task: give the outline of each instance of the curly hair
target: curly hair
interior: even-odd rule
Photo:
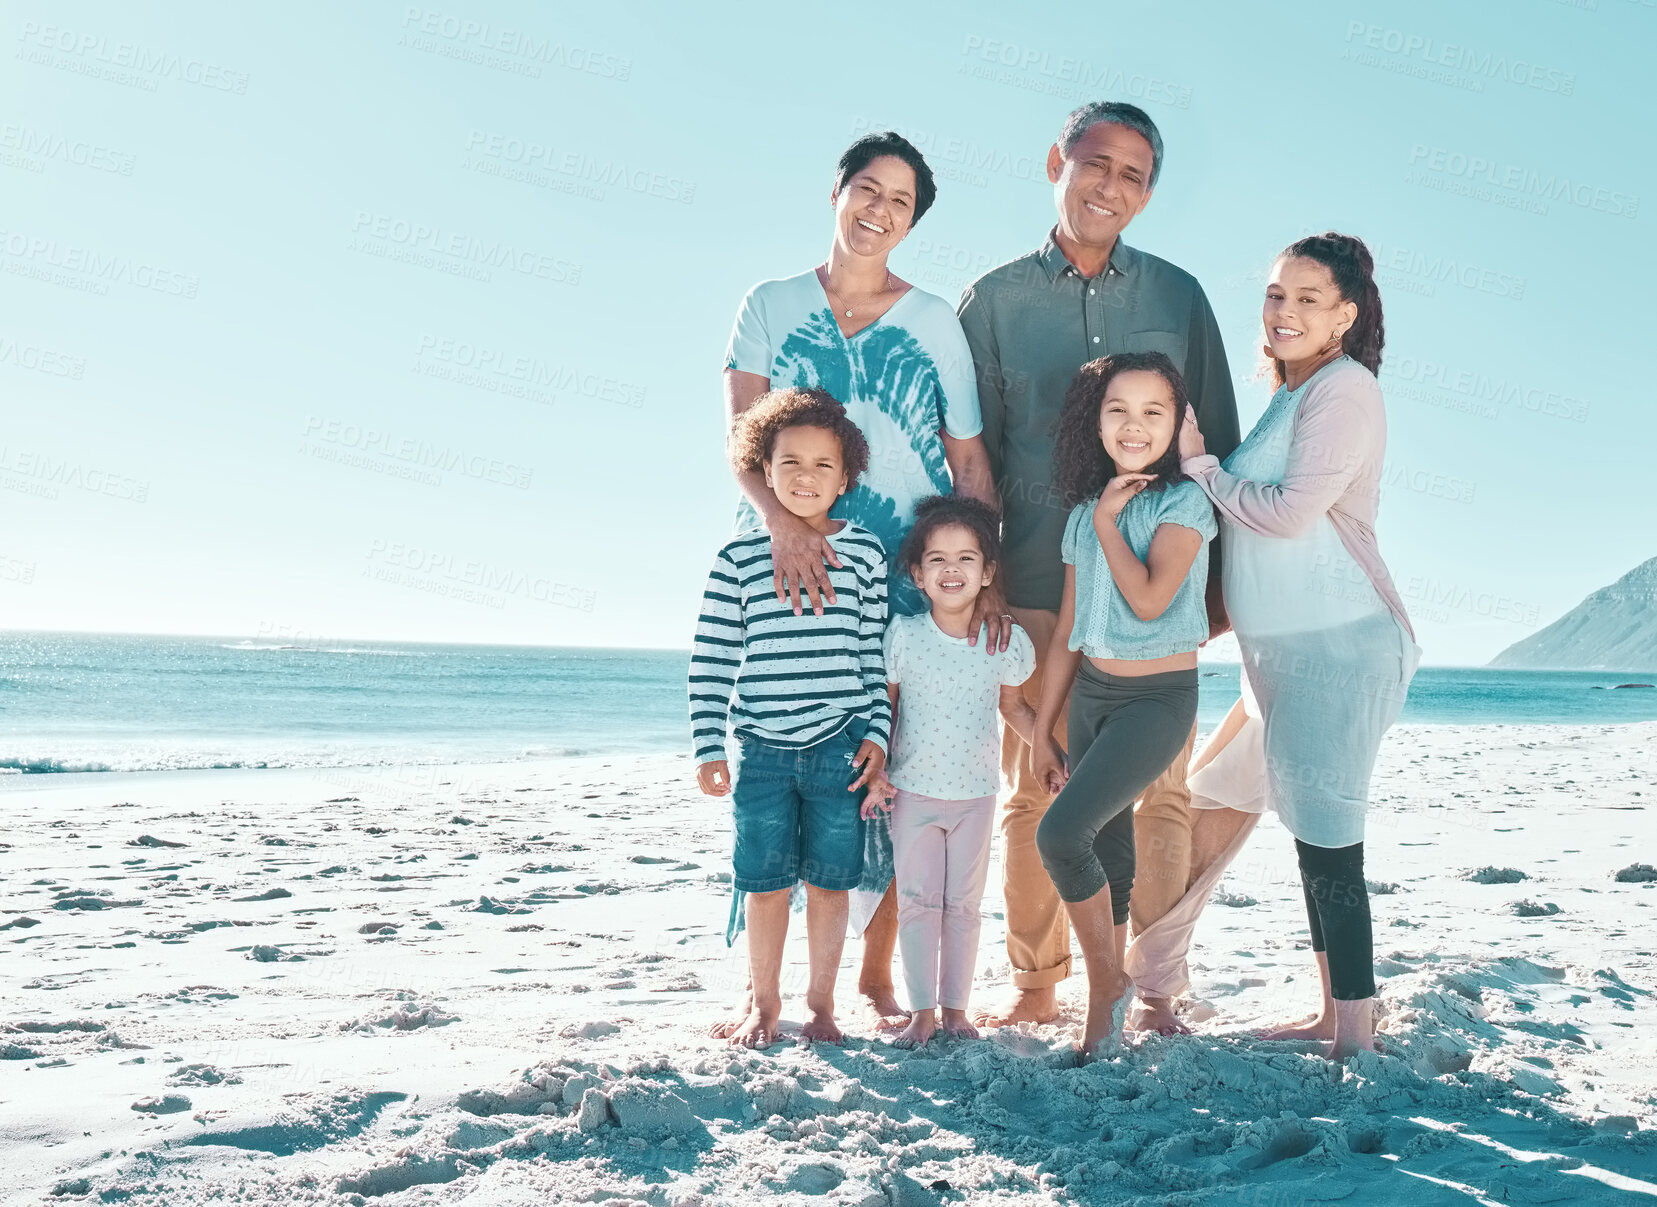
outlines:
[[[761,470],[771,458],[779,432],[792,427],[811,427],[825,430],[834,435],[839,443],[848,492],[855,486],[860,475],[867,470],[870,456],[866,439],[854,421],[849,418],[843,405],[822,389],[789,387],[772,390],[762,395],[737,418],[731,429],[729,454],[732,466],[739,473]]]
[[[1283,251],[1279,258],[1306,258],[1323,265],[1330,273],[1342,301],[1356,303],[1358,310],[1357,318],[1341,339],[1342,351],[1378,376],[1384,344],[1384,327],[1381,300],[1375,279],[1372,253],[1358,237],[1331,231],[1298,240]],[[1283,362],[1273,359],[1272,364],[1276,384],[1282,385],[1285,379]]]
[[[1157,477],[1146,489],[1161,489],[1186,478],[1180,469],[1179,440],[1188,401],[1188,391],[1182,375],[1166,355],[1159,352],[1126,352],[1100,358],[1083,365],[1067,389],[1064,406],[1057,426],[1054,450],[1054,485],[1068,508],[1097,495],[1118,472],[1099,435],[1100,414],[1111,381],[1119,372],[1144,371],[1156,373],[1168,383],[1174,401],[1174,433],[1166,452],[1144,471]]]
[[[991,506],[976,499],[959,495],[939,496],[925,498],[916,504],[914,524],[904,538],[898,552],[898,560],[913,580],[919,578],[915,573],[923,558],[928,540],[937,529],[952,525],[964,527],[973,534],[986,565],[997,565],[1001,557],[1000,516]]]

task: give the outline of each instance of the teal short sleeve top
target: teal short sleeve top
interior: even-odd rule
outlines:
[[[1117,528],[1134,555],[1144,562],[1158,527],[1173,524],[1193,529],[1203,536],[1203,545],[1170,604],[1159,617],[1148,621],[1137,617],[1113,579],[1092,522],[1097,496],[1081,502],[1069,514],[1061,545],[1063,562],[1076,568],[1075,620],[1068,647],[1095,658],[1143,661],[1195,650],[1209,635],[1205,596],[1208,573],[1208,543],[1216,535],[1217,525],[1209,499],[1195,481],[1185,480],[1160,489],[1146,489],[1128,501],[1117,519]]]

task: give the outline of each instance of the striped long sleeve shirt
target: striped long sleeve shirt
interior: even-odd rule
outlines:
[[[837,599],[818,617],[807,607],[799,617],[775,595],[769,535],[762,529],[743,533],[721,548],[707,585],[693,647],[689,678],[690,708],[697,765],[726,758],[725,733],[728,719],[738,734],[786,748],[806,748],[836,733],[855,715],[868,720],[867,739],[886,749],[891,725],[882,644],[887,618],[887,571],[882,547],[874,534],[849,522],[828,538],[844,565],[826,568]]]

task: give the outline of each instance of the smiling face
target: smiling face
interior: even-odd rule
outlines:
[[[847,482],[840,442],[832,431],[821,427],[793,426],[777,431],[771,455],[764,463],[765,479],[779,500],[792,514],[820,529],[832,504],[846,490]]]
[[[913,226],[917,189],[916,175],[909,164],[893,155],[878,156],[847,181],[832,197],[836,212],[836,242],[858,256],[876,256],[888,254]]]
[[[994,566],[987,564],[975,534],[966,526],[952,523],[939,525],[928,534],[920,562],[910,569],[916,583],[934,605],[952,609],[971,607],[984,586],[994,580]]]
[[[1280,258],[1274,266],[1266,292],[1262,315],[1266,341],[1273,357],[1287,364],[1311,360],[1329,351],[1338,333],[1344,333],[1355,322],[1358,311],[1355,302],[1343,301],[1332,275],[1325,265],[1306,257]]]
[[[1127,370],[1111,376],[1100,411],[1099,435],[1105,450],[1120,474],[1144,472],[1167,452],[1175,436],[1177,412],[1172,388],[1161,374],[1146,370]]]
[[[1054,183],[1060,231],[1081,246],[1109,249],[1126,225],[1143,210],[1151,195],[1152,147],[1142,134],[1120,125],[1101,121],[1087,129],[1065,157],[1056,145],[1048,153],[1048,178]]]

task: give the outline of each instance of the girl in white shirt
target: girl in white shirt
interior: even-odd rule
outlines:
[[[999,518],[987,505],[962,496],[939,496],[918,504],[915,523],[902,545],[899,559],[930,604],[930,612],[893,618],[885,636],[885,665],[896,725],[886,774],[895,793],[885,799],[873,788],[864,809],[890,808],[899,913],[898,941],[912,1018],[895,1043],[908,1047],[924,1045],[941,1025],[947,1035],[978,1036],[966,1013],[974,973],[1000,770],[999,715],[1028,742],[1032,740],[1035,715],[1018,688],[1035,670],[1035,650],[1025,631],[1014,625],[1008,648],[987,657],[982,645],[969,645],[975,603],[981,590],[993,581],[1000,553]]]

